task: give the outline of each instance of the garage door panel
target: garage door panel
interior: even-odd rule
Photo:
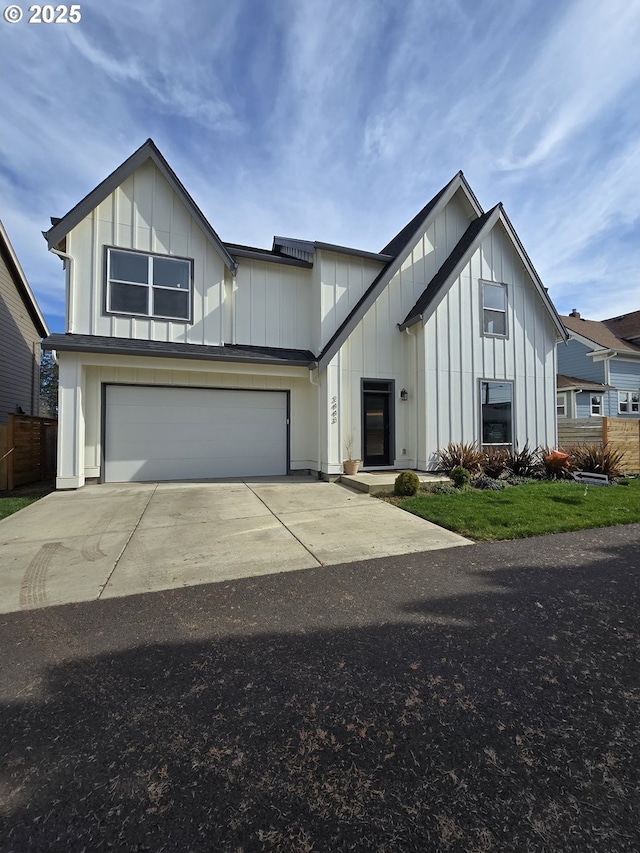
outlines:
[[[109,482],[260,476],[286,473],[287,465],[286,392],[278,392],[172,388],[144,386],[107,386],[105,429],[105,480]]]

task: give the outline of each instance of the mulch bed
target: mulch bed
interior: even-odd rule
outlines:
[[[3,771],[1,851],[380,851],[637,851],[640,847],[640,675],[638,525],[506,543],[497,543],[74,606],[0,616],[0,639],[3,649],[0,743]]]

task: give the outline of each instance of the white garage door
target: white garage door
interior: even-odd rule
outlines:
[[[105,447],[105,482],[116,482],[197,479],[287,474],[287,396],[285,392],[247,391],[109,385],[106,390]]]

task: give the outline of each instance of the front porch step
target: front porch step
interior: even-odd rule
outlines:
[[[371,472],[363,472],[353,475],[340,475],[339,482],[349,487],[359,491],[371,494],[381,494],[393,492],[395,480],[400,471]],[[450,482],[446,475],[425,473],[426,472],[415,472],[419,477],[421,484],[441,482]]]

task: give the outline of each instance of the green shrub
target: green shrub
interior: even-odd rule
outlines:
[[[506,471],[506,463],[508,452],[506,448],[498,447],[489,447],[483,451],[481,462],[481,466],[483,473],[487,476],[496,480]]]
[[[460,489],[470,481],[471,475],[467,469],[461,466],[457,466],[449,472],[449,476],[457,488]]]
[[[418,475],[412,471],[405,471],[397,475],[394,486],[394,495],[399,496],[411,496],[415,495],[420,487],[420,481]]]
[[[568,450],[574,466],[579,470],[589,473],[598,473],[613,477],[623,474],[623,466],[624,452],[613,449],[608,443],[602,446],[598,444],[571,447]]]
[[[439,468],[443,471],[448,474],[456,467],[464,467],[467,471],[474,472],[480,470],[482,455],[478,447],[475,443],[457,443],[449,442],[446,448],[436,452],[439,462]]]

